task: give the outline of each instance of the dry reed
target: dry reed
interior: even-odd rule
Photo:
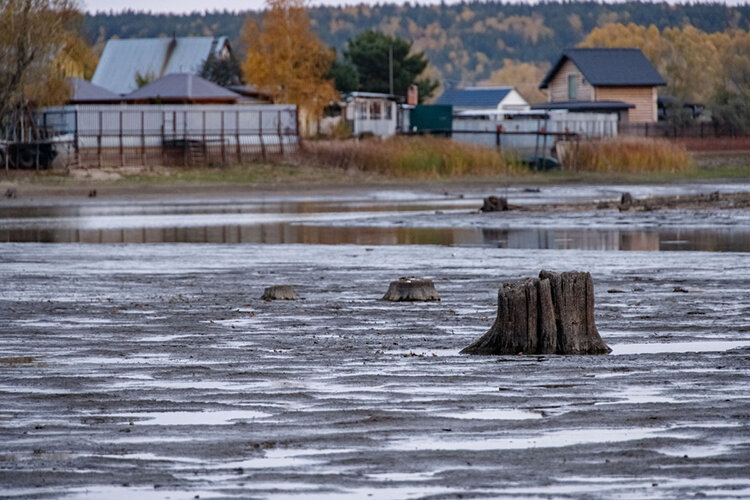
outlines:
[[[397,136],[382,140],[375,138],[364,140],[332,141],[312,141],[306,144],[303,153],[303,160],[317,166],[351,169],[399,178],[434,179],[467,176],[494,176],[517,173],[518,169],[515,165],[494,149],[462,143],[447,138],[427,137],[401,137]]]
[[[661,139],[655,139],[632,137],[623,137],[614,139],[593,140],[581,141],[577,143],[569,142],[562,145],[558,144],[558,153],[561,157],[563,167],[568,170],[607,173],[676,172],[686,172],[694,169],[694,164],[692,158],[685,148],[680,144]]]

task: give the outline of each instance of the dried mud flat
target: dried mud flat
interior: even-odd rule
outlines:
[[[5,244],[0,265],[0,398],[0,497],[19,498],[627,498],[737,498],[750,496],[750,258],[744,253],[540,251],[426,246],[196,245],[75,245]],[[497,289],[502,282],[536,274],[541,269],[591,271],[596,289],[596,320],[603,339],[615,350],[609,356],[461,356],[457,352],[487,330],[495,316]],[[406,274],[432,278],[443,300],[429,303],[391,303],[380,300],[390,281]],[[266,285],[293,284],[301,300],[265,302],[259,299]]]

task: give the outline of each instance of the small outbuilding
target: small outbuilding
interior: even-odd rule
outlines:
[[[179,73],[167,75],[136,90],[124,97],[123,100],[129,103],[158,104],[236,104],[240,95],[200,77],[189,73]]]
[[[387,137],[396,134],[399,128],[398,105],[398,100],[396,96],[389,94],[365,92],[351,92],[346,99],[346,120],[351,125],[352,131],[355,136],[365,133],[369,133],[383,137]]]
[[[493,87],[474,87],[446,89],[434,104],[452,106],[454,113],[458,114],[463,111],[492,110],[514,112],[528,110],[530,104],[511,86],[497,86]]]

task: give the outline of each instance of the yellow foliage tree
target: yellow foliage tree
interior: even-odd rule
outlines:
[[[640,48],[648,59],[655,65],[667,82],[666,93],[682,99],[699,102],[706,102],[720,83],[722,71],[722,59],[720,49],[723,34],[708,34],[689,25],[682,28],[666,28],[661,32],[654,26],[644,27],[633,23],[627,24],[611,23],[594,29],[579,46],[584,47],[633,47]]]
[[[0,0],[0,69],[0,120],[7,116],[9,111],[63,103],[69,95],[70,89],[65,79],[65,73],[58,63],[67,41],[76,36],[77,23],[81,16],[73,0]]]
[[[499,69],[492,72],[488,80],[481,82],[482,85],[505,85],[514,86],[519,93],[530,103],[538,103],[546,101],[546,95],[537,87],[551,67],[549,63],[542,63],[524,62],[508,59],[503,59],[503,66]]]
[[[314,117],[320,116],[325,106],[338,97],[332,81],[325,78],[335,57],[333,51],[328,50],[311,29],[309,19],[306,13],[304,0],[267,0],[267,7],[260,24],[250,17],[243,28],[242,37],[248,48],[247,55],[242,67],[244,78],[272,97],[273,102],[295,104]]]

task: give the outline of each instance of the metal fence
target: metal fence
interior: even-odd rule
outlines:
[[[224,164],[273,155],[282,155],[296,150],[300,144],[296,106],[281,105],[88,105],[47,108],[38,115],[39,126],[52,131],[61,161],[87,166],[164,165],[201,165]]]
[[[673,124],[665,122],[659,122],[655,123],[628,123],[620,125],[621,134],[631,136],[657,138],[717,138],[750,137],[750,131],[741,130],[726,126],[722,126],[711,122],[705,122],[691,123],[683,125]]]

